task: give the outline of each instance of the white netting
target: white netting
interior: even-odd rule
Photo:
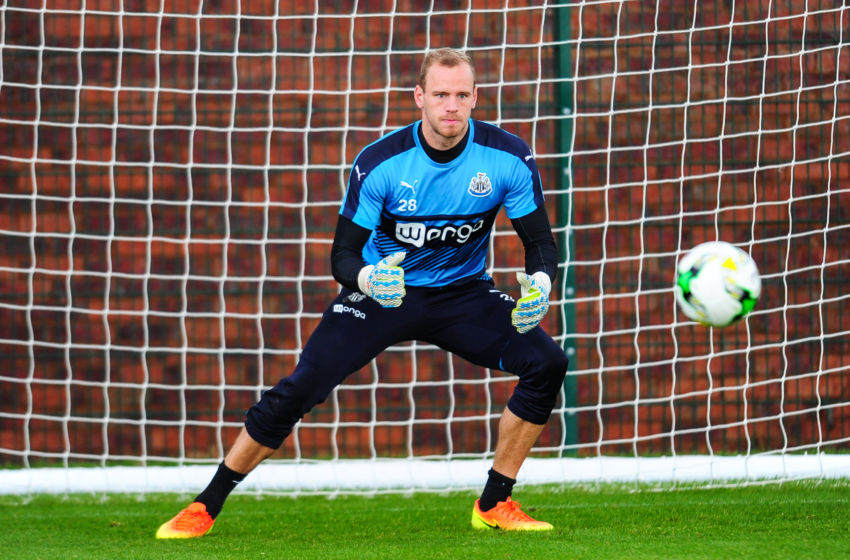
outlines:
[[[467,48],[476,60],[480,90],[476,117],[496,123],[528,140],[536,154],[563,263],[545,325],[573,359],[565,391],[533,455],[554,468],[529,462],[528,480],[726,478],[828,476],[847,468],[822,460],[822,453],[845,452],[850,431],[845,385],[850,358],[848,274],[850,147],[850,12],[838,2],[534,2],[528,1],[394,2],[22,1],[0,5],[0,239],[0,360],[0,462],[24,469],[22,488],[42,489],[40,466],[61,466],[67,488],[87,488],[70,467],[79,465],[213,465],[220,460],[259,393],[287,373],[337,287],[330,276],[329,245],[351,162],[363,145],[418,117],[411,94],[423,52],[444,45]],[[510,376],[474,367],[429,346],[414,342],[393,348],[351,379],[306,418],[269,464],[305,481],[284,490],[346,489],[347,459],[366,459],[347,473],[365,473],[356,488],[477,486],[495,445],[495,424],[514,383]],[[707,239],[725,239],[750,251],[763,271],[764,294],[750,320],[720,332],[689,323],[675,309],[672,286],[674,263],[690,246]],[[519,293],[512,274],[522,265],[521,248],[503,215],[497,223],[491,268],[499,288]],[[416,474],[427,459],[450,462],[437,482]],[[815,465],[791,463],[801,451],[814,455]],[[177,487],[193,489],[198,481],[178,474]],[[554,459],[575,454],[585,468]],[[654,455],[682,463],[646,463]],[[401,475],[386,474],[399,458]],[[743,458],[732,469],[725,454]],[[306,473],[329,472],[327,481]]]

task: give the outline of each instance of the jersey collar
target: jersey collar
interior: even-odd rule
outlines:
[[[449,165],[457,160],[470,148],[474,134],[474,122],[472,118],[468,120],[469,125],[466,133],[461,141],[455,146],[447,150],[438,150],[432,147],[425,142],[421,126],[421,120],[416,122],[414,126],[414,139],[416,144],[430,162],[437,165]]]

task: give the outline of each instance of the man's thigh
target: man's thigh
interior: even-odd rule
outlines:
[[[400,312],[400,308],[383,308],[375,301],[359,293],[343,289],[325,311],[320,322],[314,330],[305,346],[300,359],[310,365],[310,369],[337,372],[337,383],[343,377],[361,368],[389,346],[402,340],[401,336],[407,330],[404,314]]]

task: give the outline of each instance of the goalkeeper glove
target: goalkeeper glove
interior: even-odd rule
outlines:
[[[521,287],[521,296],[511,314],[512,323],[519,333],[525,333],[537,326],[547,312],[549,304],[549,294],[551,290],[551,280],[545,272],[539,271],[531,275],[519,271],[516,275]]]
[[[398,264],[406,257],[406,252],[402,251],[391,254],[380,261],[375,265],[368,265],[362,268],[358,276],[358,286],[362,292],[378,302],[383,307],[397,307],[401,305],[402,299],[406,294],[404,280],[404,270]]]

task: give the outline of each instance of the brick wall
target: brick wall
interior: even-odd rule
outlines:
[[[609,227],[576,229],[577,260],[608,259],[603,266],[576,266],[578,291],[593,297],[601,285],[610,295],[641,289],[645,295],[578,304],[579,332],[599,332],[604,365],[620,368],[604,372],[601,400],[595,382],[579,383],[579,402],[620,403],[602,411],[606,439],[656,435],[637,444],[640,452],[664,453],[673,442],[676,450],[743,452],[749,449],[775,449],[843,438],[847,432],[847,408],[837,407],[816,414],[818,399],[833,406],[844,399],[848,363],[846,301],[816,302],[841,297],[848,264],[839,254],[850,239],[841,224],[850,219],[850,202],[842,187],[850,177],[850,120],[832,117],[847,114],[850,92],[845,82],[850,71],[850,51],[834,48],[847,33],[848,20],[835,11],[802,16],[806,2],[756,2],[732,3],[705,2],[694,15],[692,3],[667,3],[656,19],[653,3],[616,4],[587,7],[573,22],[573,32],[582,31],[578,74],[590,77],[578,84],[575,171],[575,224],[584,225],[609,223]],[[741,245],[755,239],[752,252],[764,276],[764,291],[756,313],[747,324],[716,331],[688,326],[656,331],[649,327],[671,323],[676,315],[670,295],[666,290],[676,261],[668,252],[718,237]],[[598,436],[594,412],[579,415],[580,441],[595,442]],[[591,348],[579,358],[591,369],[603,362]],[[632,452],[631,442],[603,447],[603,451]],[[807,3],[810,12],[835,8],[831,2]],[[661,400],[634,409],[631,401],[637,398]],[[615,43],[609,39],[616,24],[622,38]],[[656,38],[642,34],[658,27]],[[653,69],[652,78],[638,72]]]
[[[243,3],[241,19],[218,16],[236,13],[228,2],[203,4],[211,17],[192,18],[196,6],[168,6],[160,19],[158,2],[136,1],[120,18],[109,1],[81,17],[70,0],[44,13],[7,8],[0,107],[4,196],[0,197],[0,299],[4,306],[0,342],[6,377],[33,379],[31,396],[23,384],[0,379],[0,411],[33,414],[31,421],[0,417],[0,448],[41,453],[173,457],[182,443],[190,457],[217,456],[262,388],[286,374],[336,287],[329,275],[328,245],[349,164],[361,147],[387,130],[417,118],[410,96],[423,45],[464,44],[474,47],[482,89],[477,118],[509,121],[504,126],[535,143],[538,154],[556,154],[559,106],[554,85],[520,83],[543,66],[545,77],[557,77],[555,49],[500,47],[555,40],[553,12],[542,22],[540,10],[465,14],[363,18],[352,28],[350,2],[323,3],[322,17],[264,19],[276,9],[272,1]],[[578,65],[574,217],[575,229],[576,325],[578,348],[577,406],[602,402],[605,440],[661,433],[638,444],[642,452],[665,452],[674,426],[676,451],[744,451],[789,443],[838,438],[847,430],[843,406],[817,417],[811,412],[778,420],[776,414],[842,398],[848,358],[846,336],[811,340],[812,331],[847,332],[846,303],[793,307],[797,303],[840,297],[848,266],[838,254],[848,241],[848,202],[840,187],[850,174],[847,157],[819,158],[848,151],[848,110],[847,78],[850,54],[832,48],[795,56],[801,44],[828,46],[839,35],[840,17],[788,18],[771,24],[765,63],[765,24],[724,28],[731,16],[725,2],[697,14],[698,26],[721,26],[689,35],[692,7],[673,2],[657,19],[658,41],[645,34],[657,21],[642,3],[627,3],[619,17],[620,41],[609,41],[618,21],[616,3],[573,10],[571,35],[584,41],[572,54]],[[754,254],[766,276],[763,304],[784,310],[757,316],[749,324],[714,333],[713,348],[729,354],[668,364],[671,355],[707,355],[709,330],[677,325],[677,349],[670,330],[619,331],[674,321],[669,289],[673,250],[714,237],[716,214],[723,239],[742,243],[755,236]],[[481,453],[493,447],[481,415],[499,412],[514,383],[501,377],[491,385],[489,410],[483,385],[377,388],[378,420],[405,420],[415,400],[418,419],[445,418],[451,389],[459,419],[447,433],[443,425],[421,424],[413,432],[415,454]],[[334,437],[343,455],[367,454],[370,438],[381,455],[407,454],[406,426],[344,427],[335,435],[320,423],[335,420],[331,405],[315,410],[279,455],[293,457],[296,440],[305,456],[331,456]],[[438,352],[424,351],[415,360],[417,380],[479,379],[485,372]],[[369,422],[371,369],[356,373],[336,398],[341,421]],[[379,358],[381,381],[413,382],[411,353],[400,350]],[[495,248],[500,266],[519,266],[522,252],[515,238],[498,237]],[[578,414],[579,443],[591,445],[600,437],[595,411]],[[562,184],[558,158],[540,159],[545,185],[554,190]],[[768,2],[737,2],[736,21],[762,18]],[[643,296],[597,300],[601,281],[608,295],[643,289]],[[552,421],[540,443],[557,446],[563,435]],[[389,13],[392,2],[360,2],[360,11]],[[675,395],[676,400],[632,407],[631,399]],[[797,13],[800,2],[773,3],[774,10]],[[555,226],[563,226],[555,196],[550,208]],[[552,312],[546,327],[559,333],[560,317]],[[631,452],[631,444],[606,446],[605,452]],[[414,3],[401,2],[398,13],[417,13]],[[728,77],[714,62],[733,60]],[[744,416],[768,419],[741,428]],[[473,2],[478,7],[502,8],[503,2]],[[681,211],[694,213],[692,220],[670,220]],[[497,282],[511,290],[509,276],[496,274]],[[710,423],[732,425],[699,434]],[[751,353],[734,351],[749,340]]]

